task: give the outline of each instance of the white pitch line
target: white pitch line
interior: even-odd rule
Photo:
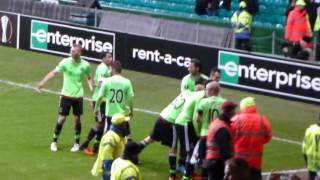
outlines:
[[[36,90],[36,87],[32,86],[28,84],[17,83],[15,82],[5,80],[1,80],[0,78],[0,83],[6,84],[12,86],[23,88],[27,89]],[[276,141],[284,142],[285,143],[299,145],[299,146],[303,144],[301,142],[287,139],[278,137],[273,137],[272,139]],[[134,108],[134,111],[141,112],[148,114],[154,115],[158,115],[161,113],[153,111],[140,108]],[[50,94],[60,95],[60,92],[44,88],[44,89],[41,90],[44,92],[46,92]],[[83,98],[87,101],[91,101],[91,98],[87,97],[85,97]]]
[[[301,173],[306,173],[308,170],[305,168],[300,169],[286,170],[282,170],[276,171],[278,170],[272,170],[269,172],[263,172],[262,175],[264,176],[271,175],[269,174],[274,172],[275,173],[292,174]]]

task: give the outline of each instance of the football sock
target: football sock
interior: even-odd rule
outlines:
[[[87,137],[87,140],[90,141],[94,138],[94,135],[95,137],[98,131],[94,126],[90,131]]]
[[[80,123],[76,123],[75,126],[75,143],[79,144],[80,140],[81,128],[81,123],[79,122]]]
[[[57,122],[54,132],[53,136],[53,140],[51,141],[56,142],[57,142],[59,136],[63,126],[63,124],[61,124],[58,122]]]
[[[169,154],[169,158],[170,172],[169,170],[170,174],[170,178],[171,177],[175,178],[176,176],[176,155],[174,154]]]
[[[93,146],[93,152],[97,153],[99,148],[100,141],[103,135],[103,129],[99,129],[97,132],[96,139]]]

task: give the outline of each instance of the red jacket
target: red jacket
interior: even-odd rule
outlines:
[[[293,42],[297,42],[301,40],[304,37],[312,37],[312,34],[308,16],[307,13],[307,11],[305,10],[301,12],[298,7],[296,7],[289,13],[285,30],[285,39]]]
[[[261,171],[262,161],[262,157],[264,146],[264,144],[268,143],[272,138],[270,125],[266,117],[262,117],[261,115],[256,112],[256,107],[254,106],[243,110],[231,120],[231,131],[233,136],[234,148],[234,157],[243,159],[248,162],[249,166],[257,169]]]

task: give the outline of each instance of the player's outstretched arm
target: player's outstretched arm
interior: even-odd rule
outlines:
[[[42,89],[48,81],[54,77],[58,74],[58,72],[55,68],[54,70],[50,71],[38,84],[36,88],[36,89],[38,92],[42,92]]]

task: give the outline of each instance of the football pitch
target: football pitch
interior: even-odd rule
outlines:
[[[0,46],[0,100],[1,104],[0,113],[0,165],[0,179],[12,180],[17,179],[50,179],[69,180],[96,179],[89,173],[96,158],[86,156],[81,152],[71,153],[70,149],[74,141],[73,121],[71,115],[67,120],[60,136],[59,143],[59,151],[55,153],[50,152],[49,148],[57,116],[59,96],[57,94],[62,86],[62,79],[61,75],[49,81],[46,87],[47,91],[40,94],[33,89],[47,72],[53,69],[62,58],[55,56],[13,49]],[[263,171],[306,168],[301,153],[301,142],[306,128],[318,119],[319,108],[318,106],[245,92],[223,88],[221,94],[225,98],[237,102],[248,95],[256,97],[258,111],[267,116],[271,123],[274,139],[266,146],[264,154]],[[135,93],[134,102],[135,111],[134,118],[131,123],[134,141],[139,141],[150,133],[158,114],[172,99],[178,95],[180,88],[180,80],[142,73],[124,70],[123,75],[129,78],[132,82]],[[139,167],[144,180],[163,180],[168,178],[167,148],[155,143],[146,148],[139,157],[142,163]],[[84,104],[84,115],[82,119],[82,130],[81,141],[85,138],[94,122],[92,110],[87,100]],[[86,88],[86,97],[91,97]],[[92,64],[93,73],[96,65]]]

